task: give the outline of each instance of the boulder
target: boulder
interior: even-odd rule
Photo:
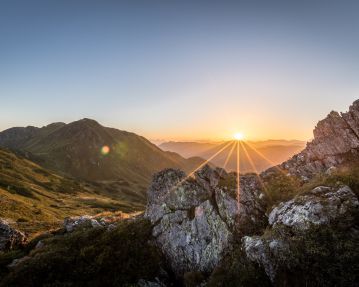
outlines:
[[[26,235],[18,230],[10,226],[10,225],[6,220],[0,219],[0,251],[7,251],[19,246],[22,246],[26,241]]]
[[[274,282],[279,267],[280,258],[289,255],[289,248],[288,244],[284,240],[272,238],[270,239],[267,238],[265,239],[258,236],[249,237],[251,236],[246,236],[242,238],[243,248],[246,255],[248,259],[261,265],[272,282]]]
[[[230,246],[234,233],[243,227],[239,224],[248,220],[255,222],[265,219],[262,196],[258,182],[252,177],[241,176],[241,181],[240,197],[236,195],[236,175],[227,173],[222,169],[213,169],[207,165],[195,173],[193,178],[187,178],[182,171],[171,169],[164,170],[156,174],[148,191],[148,202],[145,215],[153,225],[153,235],[156,243],[162,250],[177,275],[182,275],[186,272],[193,271],[210,272],[219,262]]]
[[[269,215],[269,224],[273,226],[281,224],[292,228],[301,230],[308,229],[313,224],[317,225],[326,224],[340,216],[347,215],[347,219],[350,218],[353,209],[359,209],[359,204],[358,199],[348,186],[344,186],[339,188],[320,186],[313,189],[312,191],[305,195],[299,196],[289,201],[281,203],[276,207],[272,211]]]
[[[91,216],[85,215],[77,217],[69,217],[64,219],[64,227],[67,232],[72,232],[78,228],[80,227],[82,228],[89,227],[94,228],[99,227],[103,227],[103,225],[101,224],[95,219]]]

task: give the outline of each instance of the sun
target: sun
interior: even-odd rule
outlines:
[[[235,133],[233,136],[235,140],[240,141],[244,139],[244,137],[243,133]]]

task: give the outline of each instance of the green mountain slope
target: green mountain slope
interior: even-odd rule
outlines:
[[[105,127],[93,120],[83,119],[69,124],[56,123],[40,128],[33,127],[19,128],[11,128],[0,133],[0,146],[18,150],[22,152],[33,160],[49,169],[89,181],[121,181],[131,186],[140,185],[143,192],[153,173],[168,167],[180,168],[189,172],[204,161],[199,158],[186,159],[172,152],[165,152],[144,138],[133,133]],[[110,152],[105,155],[101,153],[101,148],[108,145]]]

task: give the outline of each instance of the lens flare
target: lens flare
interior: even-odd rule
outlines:
[[[110,147],[105,145],[105,147],[104,145],[101,149],[101,154],[104,155],[105,155],[109,154],[110,150]]]

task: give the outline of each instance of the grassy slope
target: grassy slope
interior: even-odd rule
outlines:
[[[9,219],[13,221],[15,225],[22,230],[32,233],[45,230],[49,227],[58,225],[62,221],[64,217],[76,215],[91,214],[95,214],[107,210],[121,210],[125,212],[130,212],[143,209],[143,201],[137,201],[138,203],[127,200],[126,196],[120,196],[104,189],[104,185],[99,184],[96,186],[86,183],[82,183],[53,173],[26,159],[18,156],[6,150],[0,149],[0,217]],[[129,194],[127,198],[131,198],[135,195]]]

